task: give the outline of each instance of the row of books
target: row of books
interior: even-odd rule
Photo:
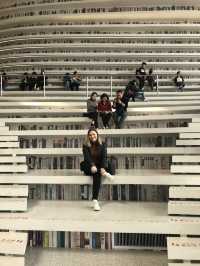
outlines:
[[[103,201],[113,200],[118,201],[145,201],[164,202],[168,202],[168,187],[161,186],[139,185],[104,185],[101,189],[99,199]],[[92,186],[88,185],[29,185],[29,199],[46,200],[91,200],[92,194]]]
[[[50,124],[25,124],[27,125],[21,124],[9,124],[10,130],[24,131],[22,130],[74,130],[87,129],[89,125],[89,123],[79,124],[75,124],[72,122],[68,124],[63,125],[63,123],[59,124],[59,123],[54,124],[48,123]],[[184,127],[188,126],[186,121],[177,120],[175,121],[144,121],[130,122],[127,124],[125,124],[125,128],[151,128],[180,127]]]
[[[128,156],[126,155],[122,155],[124,156],[119,156],[117,157],[113,156],[109,156],[108,159],[112,159],[112,163],[115,165],[116,169],[169,169],[171,161],[171,156],[161,156],[157,155],[151,156],[141,155],[132,155]],[[31,169],[47,169],[51,170],[62,169],[66,169],[66,175],[68,169],[80,169],[80,162],[83,160],[83,156],[79,156],[75,157],[71,156],[53,156],[49,157],[43,156],[42,157],[38,156],[30,156],[28,157],[27,158],[27,164],[30,170]]]
[[[115,136],[103,138],[105,139],[104,140],[107,144],[108,147],[164,147],[175,146],[176,144],[176,136],[156,136],[148,135],[146,136],[140,136],[132,137],[134,136],[114,137]],[[76,136],[67,138],[65,137],[53,136],[48,138],[40,137],[34,137],[20,138],[20,148],[76,148],[82,148],[82,146],[84,142],[84,137],[78,137]]]
[[[84,126],[86,129],[87,123],[82,125],[78,124],[74,124],[72,121],[71,124],[62,124],[64,123],[50,124],[51,123],[47,124],[48,123],[42,124],[36,124],[38,125],[32,124],[25,124],[27,125],[21,124],[13,124],[9,125],[10,130],[24,131],[27,130],[79,130],[83,128]]]
[[[35,231],[33,232],[29,232],[28,245],[31,247],[56,248],[75,248],[98,249],[104,249],[108,250],[115,249],[119,249],[120,247],[124,247],[133,248],[142,247],[154,249],[155,248],[166,249],[167,244],[166,243],[167,235],[159,234],[143,234],[121,233],[102,233],[80,232],[47,232]]]

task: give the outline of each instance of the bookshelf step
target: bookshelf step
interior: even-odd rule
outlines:
[[[23,98],[24,103],[25,102],[35,102],[33,101],[42,102],[81,102],[85,101],[86,102],[88,98],[85,95],[81,97],[79,93],[77,96],[72,94],[71,96],[67,95],[64,96],[66,97],[58,96],[48,96],[44,97],[40,96],[27,96],[27,95],[22,98],[22,97],[15,96],[17,97],[9,96],[1,96],[0,101],[1,102],[6,102],[10,101],[15,102],[21,102]],[[166,94],[166,95],[162,92],[160,92],[158,96],[153,94],[149,92],[145,92],[145,94],[147,101],[155,102],[160,101],[177,101],[182,100],[180,101],[200,100],[200,96],[199,94],[194,92],[194,95],[186,94],[182,96],[183,95],[173,95],[173,94],[170,96]],[[110,97],[110,100],[113,100],[114,97]],[[200,79],[197,80],[200,81]],[[47,93],[48,95],[48,90]]]
[[[166,252],[152,252],[141,250],[105,250],[69,249],[68,250],[59,248],[31,248],[27,249],[26,258],[26,266],[35,266],[35,261],[37,261],[37,266],[49,266],[47,265],[56,266],[79,266],[77,265],[86,266],[99,266],[103,265],[116,266],[127,266],[131,265],[138,266],[167,266],[167,256]]]
[[[0,148],[18,148],[19,146],[19,142],[0,142]]]
[[[164,101],[141,101],[131,102],[129,103],[129,107],[160,107],[179,106],[189,106],[196,105],[200,104],[200,100],[196,99],[186,101],[179,99],[175,101],[168,100]],[[52,102],[43,101],[33,101],[31,102],[22,100],[18,102],[17,101],[13,102],[12,101],[6,102],[1,102],[0,100],[0,108],[17,108],[22,109],[25,107],[24,106],[31,109],[36,107],[41,108],[47,108],[52,107]],[[57,108],[65,108],[65,110],[70,109],[77,109],[75,108],[81,109],[85,109],[86,107],[86,101],[73,101],[69,102],[63,101],[56,102],[58,101],[54,102],[54,107]]]
[[[102,209],[100,212],[94,212],[91,206],[91,201],[43,201],[29,200],[28,205],[28,211],[25,213],[0,213],[0,228],[3,230],[15,230],[38,231],[59,231],[82,232],[102,232],[141,233],[174,234],[186,234],[199,235],[200,219],[198,218],[169,217],[167,213],[167,203],[143,202],[130,202],[120,201],[100,202]]]
[[[172,162],[175,163],[199,163],[200,161],[200,156],[198,155],[181,155],[177,156],[176,155],[172,156]]]
[[[168,259],[173,260],[187,260],[196,261],[200,260],[200,238],[182,237],[168,237],[167,239],[168,255]]]
[[[0,156],[0,163],[10,163],[8,164],[15,163],[26,163],[26,157],[24,156]]]
[[[170,168],[171,173],[172,173],[176,174],[175,173],[196,174],[200,173],[200,165],[193,165],[188,164],[184,165],[171,165],[171,170]]]
[[[137,148],[133,147],[129,148],[121,147],[116,147],[114,148],[108,148],[108,154],[111,155],[123,156],[132,155],[160,155],[158,156],[167,155],[179,155],[186,154],[186,155],[193,154],[191,155],[199,154],[199,148],[191,147],[186,147],[188,148],[182,147],[141,147]],[[75,156],[82,156],[82,149],[80,148],[19,148],[17,149],[13,148],[9,148],[7,149],[2,149],[1,152],[2,155],[10,155],[14,154],[19,155],[45,155],[52,156],[56,155]]]
[[[0,197],[28,197],[28,185],[0,185]]]
[[[6,108],[0,109],[0,113],[2,116],[5,115],[7,116],[12,114],[15,113],[15,115],[31,115],[29,114],[36,115],[40,115],[38,116],[44,115],[48,115],[54,114],[58,115],[60,114],[68,116],[77,115],[81,116],[86,110],[85,108],[80,109],[80,108],[67,109],[63,108],[53,108],[49,107],[49,108],[36,109],[24,108],[18,109],[14,108],[10,108],[10,109]],[[148,115],[151,113],[155,113],[156,112],[160,114],[163,113],[172,113],[170,112],[185,113],[194,112],[200,110],[200,105],[192,105],[191,103],[191,106],[168,106],[160,108],[159,107],[155,107],[145,106],[141,107],[129,108],[128,113],[129,115],[134,114],[141,114],[147,113]]]
[[[179,146],[200,146],[200,139],[183,139],[179,140],[176,140],[176,145]],[[199,131],[200,133],[200,128]]]
[[[23,212],[27,210],[27,198],[19,198],[13,197],[11,198],[0,198],[0,211],[4,211],[2,212],[9,211],[21,211]]]
[[[25,259],[24,257],[12,256],[0,256],[0,265],[5,266],[25,266]]]
[[[170,187],[169,190],[169,198],[178,198],[176,199],[180,198],[185,199],[183,198],[188,199],[200,199],[200,187]]]
[[[5,164],[6,165],[1,165],[0,163],[0,173],[21,173],[25,172],[24,173],[28,171],[28,166],[26,164],[10,165],[9,166]]]
[[[7,124],[32,124],[37,123],[35,124],[42,123],[53,124],[57,123],[62,124],[72,124],[70,123],[78,124],[82,124],[86,123],[90,121],[88,118],[84,117],[47,117],[43,118],[39,117],[31,117],[31,119],[29,118],[0,118],[0,122],[1,121]],[[131,116],[127,116],[126,120],[125,121],[126,123],[142,121],[161,121],[180,120],[184,120],[191,121],[193,116],[194,117],[200,117],[200,115],[198,114],[171,114],[167,115],[151,115]]]
[[[186,201],[183,200],[179,201],[169,201],[168,204],[168,214],[173,215],[177,214],[178,215],[190,215],[199,216],[200,214],[200,201]]]
[[[11,136],[5,135],[7,136],[1,136],[0,141],[0,143],[5,141],[6,142],[12,142],[10,141],[17,142],[18,140],[18,136],[13,136],[15,135]]]
[[[131,129],[127,128],[121,129],[99,129],[98,131],[101,136],[106,137],[114,137],[119,136],[123,137],[127,136],[148,135],[168,135],[170,134],[177,135],[182,132],[194,132],[194,130],[186,127],[175,127],[169,128],[163,127],[165,128],[139,128]],[[20,137],[27,136],[25,137],[32,136],[53,136],[58,135],[56,136],[75,137],[85,137],[86,133],[87,133],[85,129],[81,130],[12,130],[7,134],[10,136],[16,135]]]
[[[27,233],[9,232],[0,232],[0,253],[2,254],[11,255],[15,255],[24,256],[25,254],[27,243],[28,238],[28,234]]]
[[[200,179],[196,176],[187,174],[179,175],[170,174],[168,170],[163,170],[149,169],[145,170],[135,169],[129,170],[118,170],[114,178],[114,182],[112,183],[107,179],[102,180],[102,184],[109,184],[113,185],[122,184],[128,184],[161,185],[200,185]],[[69,184],[76,184],[81,185],[88,184],[92,184],[91,177],[83,175],[79,170],[75,170],[71,171],[68,169],[63,170],[31,170],[24,174],[0,174],[0,184]]]

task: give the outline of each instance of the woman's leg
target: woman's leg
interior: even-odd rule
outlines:
[[[91,169],[89,165],[85,164],[84,165],[84,169],[82,169],[85,175],[91,175],[93,179],[93,186],[92,199],[94,200],[98,200],[99,193],[101,186],[101,178],[100,169],[98,169],[98,172],[94,174],[91,173]]]
[[[88,117],[94,121],[94,124],[95,128],[98,128],[98,113],[96,112],[90,112],[89,114],[88,112]]]
[[[106,118],[106,114],[104,113],[100,113],[101,119],[102,117],[103,126],[106,127],[107,126],[106,121],[107,121]]]
[[[109,127],[109,122],[111,118],[112,114],[110,113],[106,114],[105,115],[105,127]]]
[[[99,171],[97,173],[93,174],[93,192],[92,199],[94,200],[98,200],[99,193],[101,186],[101,175]]]

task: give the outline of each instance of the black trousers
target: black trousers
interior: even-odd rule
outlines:
[[[101,179],[100,168],[97,168],[97,173],[93,174],[91,171],[91,170],[90,166],[85,165],[83,170],[85,175],[89,175],[92,176],[93,180],[93,184],[92,199],[98,200],[99,192],[101,188]]]
[[[98,112],[89,112],[88,111],[87,116],[94,121],[94,124],[95,128],[98,128]]]
[[[109,122],[112,116],[112,113],[106,113],[102,112],[101,114],[100,112],[100,116],[102,119],[103,125],[104,127],[108,127],[109,126]]]

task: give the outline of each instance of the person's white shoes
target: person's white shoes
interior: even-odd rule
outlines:
[[[100,211],[101,209],[99,205],[99,204],[98,200],[93,200],[93,207],[94,211]]]
[[[104,176],[106,178],[108,178],[112,183],[114,180],[114,176],[107,172],[106,172]]]

